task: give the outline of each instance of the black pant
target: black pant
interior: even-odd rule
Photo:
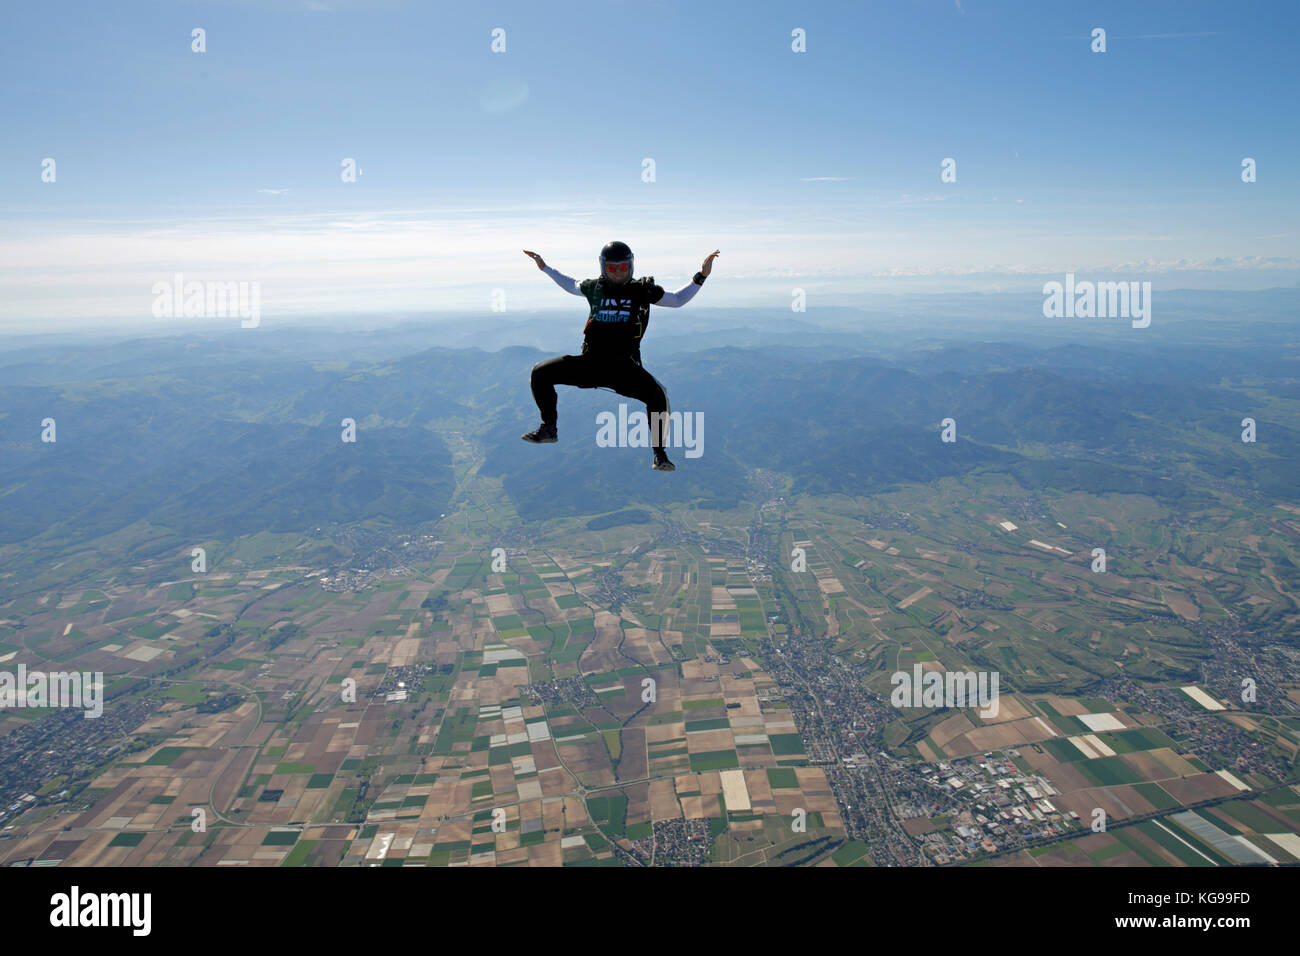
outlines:
[[[583,388],[606,387],[619,394],[645,403],[649,419],[652,447],[661,448],[668,438],[667,418],[662,431],[655,427],[654,413],[668,413],[670,409],[665,389],[654,377],[632,358],[589,353],[581,355],[563,355],[537,363],[532,369],[530,383],[532,392],[540,411],[543,423],[554,426],[557,421],[557,395],[554,385],[568,385]]]

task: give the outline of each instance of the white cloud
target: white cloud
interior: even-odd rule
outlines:
[[[1089,263],[1060,261],[1053,264],[992,264],[980,266],[941,266],[937,267],[917,266],[894,267],[870,273],[872,278],[932,276],[1011,275],[1062,275],[1067,272],[1158,274],[1184,272],[1232,272],[1300,269],[1300,257],[1251,257],[1180,258],[1165,260],[1149,258],[1134,260],[1105,262],[1095,261]]]
[[[1124,40],[1135,39],[1155,39],[1218,36],[1225,35],[1221,32],[1188,32],[1184,33],[1171,33],[1121,36],[1111,38]]]
[[[264,317],[293,313],[489,311],[493,290],[505,290],[510,311],[583,309],[581,300],[562,294],[521,252],[535,249],[554,267],[575,278],[596,275],[599,248],[610,239],[626,240],[637,254],[637,272],[675,289],[686,283],[712,249],[722,249],[702,308],[788,300],[791,287],[803,284],[821,296],[850,296],[873,280],[934,276],[934,283],[961,284],[974,275],[1021,277],[1075,273],[1208,273],[1269,276],[1300,268],[1300,258],[1284,256],[1218,256],[1207,253],[1240,251],[1295,252],[1295,242],[1233,241],[1186,228],[1187,235],[1102,234],[1103,226],[1071,235],[1054,217],[995,222],[980,208],[968,219],[947,218],[936,230],[924,210],[957,215],[963,205],[941,211],[932,205],[946,195],[907,195],[848,203],[685,204],[546,201],[529,204],[313,214],[268,212],[261,203],[187,222],[130,220],[6,221],[0,232],[0,324],[25,327],[93,316],[149,319],[153,284],[183,272],[186,281],[260,281]],[[1137,259],[1129,253],[1150,253],[1157,245],[1170,254]]]

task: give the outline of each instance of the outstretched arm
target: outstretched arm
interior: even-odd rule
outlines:
[[[669,307],[682,307],[693,298],[710,273],[713,258],[720,254],[717,250],[707,257],[700,271],[687,286],[675,293],[667,292],[654,304]]]
[[[574,295],[582,295],[576,280],[570,277],[564,275],[551,267],[547,266],[542,270],[548,275],[564,290]]]
[[[692,299],[702,285],[693,280],[686,287],[675,293],[665,291],[664,295],[654,304],[660,306],[677,308],[683,306]]]
[[[565,291],[575,295],[583,295],[575,280],[546,265],[541,256],[530,251],[524,250],[525,254],[534,259],[540,269],[548,275]]]

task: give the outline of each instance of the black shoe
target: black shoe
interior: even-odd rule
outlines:
[[[558,441],[557,428],[555,424],[550,424],[542,423],[538,429],[521,436],[523,440],[533,443],[554,443]]]
[[[675,471],[675,465],[667,458],[666,453],[656,448],[652,466],[652,470],[671,471]]]

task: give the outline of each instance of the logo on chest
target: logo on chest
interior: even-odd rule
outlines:
[[[601,322],[626,323],[632,321],[635,310],[632,300],[628,299],[611,298],[602,299],[597,311],[593,317],[594,321]]]
[[[600,303],[592,317],[592,321],[619,323],[627,323],[641,320],[644,309],[641,304],[632,299],[608,297],[601,299]]]

